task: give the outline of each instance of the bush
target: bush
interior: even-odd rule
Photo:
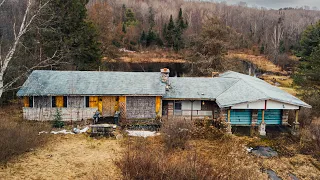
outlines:
[[[132,179],[146,179],[150,180],[167,179],[181,180],[190,179],[204,179],[202,180],[211,179],[215,179],[215,172],[210,163],[205,158],[198,154],[194,153],[178,153],[178,154],[165,151],[161,144],[154,146],[144,139],[133,141],[133,145],[128,145],[123,158],[115,164],[120,168],[125,179],[131,180]]]
[[[171,119],[173,120],[169,120],[162,125],[161,131],[163,138],[164,143],[167,150],[177,149],[175,148],[185,149],[188,140],[190,140],[193,126],[191,122],[186,120],[180,119]]]
[[[300,146],[302,153],[311,154],[317,157],[317,159],[320,159],[320,123],[318,122],[320,119],[314,119],[314,120],[309,126],[305,126],[305,127],[301,129],[300,136],[301,134],[300,142]]]
[[[218,127],[213,126],[214,123],[213,120],[205,119],[203,120],[195,120],[194,126],[192,134],[192,137],[198,139],[202,139],[213,140],[221,138],[224,135],[223,130],[216,128]]]
[[[64,127],[64,122],[62,120],[61,113],[59,109],[56,110],[56,115],[54,115],[55,119],[54,117],[53,126],[55,128],[60,128]]]
[[[5,163],[13,157],[21,154],[42,145],[46,142],[47,138],[46,134],[38,135],[39,131],[48,131],[50,127],[46,124],[38,122],[24,121],[21,116],[22,114],[19,110],[21,106],[17,107],[13,106],[11,107],[1,107],[0,114],[0,162]]]

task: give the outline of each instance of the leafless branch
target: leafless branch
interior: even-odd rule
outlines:
[[[2,0],[0,4],[0,7],[3,5],[6,0]]]

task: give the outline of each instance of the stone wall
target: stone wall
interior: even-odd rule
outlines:
[[[94,114],[98,109],[99,108],[32,108],[24,107],[23,110],[23,118],[27,120],[28,120],[49,121],[54,120],[55,116],[57,113],[57,109],[59,110],[63,121],[79,121],[83,120],[92,119],[92,118]]]

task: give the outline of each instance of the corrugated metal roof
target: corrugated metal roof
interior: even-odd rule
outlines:
[[[170,77],[169,80],[170,88],[165,95],[164,98],[169,99],[214,99],[219,95],[225,91],[231,86],[238,81],[238,79],[222,78],[205,78],[185,77]]]
[[[160,72],[108,72],[86,71],[55,71],[37,70],[32,72],[28,79],[17,93],[18,96],[36,96],[59,95],[165,95],[165,84],[161,82],[160,76],[161,78]]]

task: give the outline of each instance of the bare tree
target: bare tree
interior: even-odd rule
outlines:
[[[22,39],[26,34],[35,20],[40,14],[43,9],[49,4],[50,0],[49,0],[42,4],[36,4],[36,1],[31,0],[27,0],[26,3],[27,3],[20,24],[13,23],[12,32],[13,30],[13,39],[5,42],[4,46],[9,48],[2,48],[2,44],[0,41],[0,99],[4,92],[10,90],[13,84],[19,80],[20,78],[25,76],[34,69],[41,67],[45,67],[54,64],[58,63],[58,60],[53,63],[52,62],[53,59],[58,59],[58,52],[56,51],[52,57],[45,58],[32,65],[28,67],[23,67],[25,68],[25,72],[15,76],[16,77],[9,81],[4,78],[6,73],[10,66],[10,61],[11,63],[16,52],[19,44],[21,43]],[[0,4],[0,9],[4,5],[6,0],[2,0]],[[1,50],[5,50],[5,52],[1,52]],[[15,68],[19,67],[12,67]]]

